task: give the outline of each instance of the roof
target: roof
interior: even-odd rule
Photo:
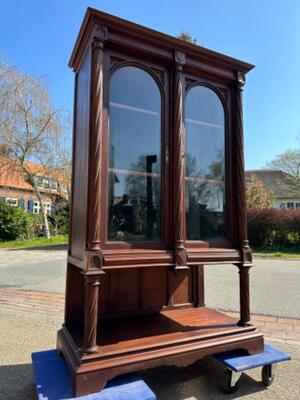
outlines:
[[[173,57],[174,51],[181,51],[199,59],[212,61],[245,73],[249,71],[254,67],[253,65],[205,48],[200,46],[154,30],[143,26],[117,17],[93,8],[87,8],[69,63],[69,67],[76,70],[84,52],[94,32],[94,28],[98,25],[105,26],[108,30],[106,41],[120,46],[120,44],[115,36],[116,33],[124,37],[124,32],[128,34],[137,41],[142,41],[145,43],[144,48],[145,51],[150,51],[148,44],[157,46],[165,53],[163,57]]]
[[[261,169],[263,170],[250,170],[245,172],[246,179],[254,175],[257,179],[261,181],[266,190],[272,192],[277,199],[292,198],[300,198],[300,182],[298,185],[295,181],[292,176],[280,170]]]
[[[16,160],[12,158],[0,156],[0,186],[8,187],[18,189],[33,191],[32,187],[26,180],[23,172],[21,168],[18,164]],[[41,164],[27,161],[25,163],[32,173],[33,173],[37,176],[42,177],[56,179],[63,186],[65,180],[59,169],[47,169]],[[51,193],[58,193],[65,197],[66,195],[59,190],[58,191],[51,189]],[[41,192],[48,192],[48,189],[40,189]]]

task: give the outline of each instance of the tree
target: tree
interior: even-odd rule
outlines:
[[[40,203],[45,235],[49,239],[50,233],[47,212],[44,206],[42,195],[38,186],[37,177],[50,175],[62,162],[61,154],[62,142],[68,131],[64,112],[53,107],[46,79],[39,78],[23,73],[17,68],[0,62],[0,145],[1,151],[8,155],[6,168],[13,168],[22,171],[26,180],[32,187]],[[34,161],[40,163],[41,167],[39,171],[30,167],[29,161]]]
[[[300,149],[296,149],[294,150],[289,150],[279,155],[273,160],[267,163],[266,168],[278,169],[283,171],[291,177],[289,178],[299,185],[300,183]]]
[[[263,183],[252,174],[246,181],[246,203],[248,209],[253,208],[271,208],[274,200],[274,197],[272,193],[267,191],[263,185]]]
[[[197,40],[196,37],[192,36],[189,32],[182,30],[181,31],[176,37],[179,39],[195,44],[197,44]]]

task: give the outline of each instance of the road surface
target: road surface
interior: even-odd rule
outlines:
[[[300,260],[260,259],[256,259],[254,268],[250,271],[251,283],[251,313],[260,314],[300,319]],[[64,293],[65,288],[66,250],[50,249],[46,250],[0,250],[0,288],[13,288],[27,290]],[[205,289],[206,305],[211,307],[229,311],[238,311],[239,301],[238,269],[231,265],[211,265],[205,267]]]

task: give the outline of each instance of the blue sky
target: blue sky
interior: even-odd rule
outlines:
[[[296,137],[300,132],[300,23],[300,0],[252,0],[247,2],[239,0],[171,0],[154,0],[150,1],[126,0],[94,1],[76,0],[1,0],[0,5],[0,56],[28,73],[48,77],[55,106],[72,110],[73,96],[73,72],[66,66],[87,5],[169,34],[175,35],[183,29],[192,33],[203,46],[255,64],[256,68],[248,74],[248,80],[244,94],[245,146],[246,165],[247,169],[259,168],[278,154],[297,145]]]

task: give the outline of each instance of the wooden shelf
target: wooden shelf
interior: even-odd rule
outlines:
[[[228,316],[215,310],[204,307],[199,308],[187,308],[168,310],[157,313],[147,315],[130,317],[113,321],[105,320],[100,321],[98,325],[98,333],[97,338],[98,352],[102,357],[131,352],[168,346],[188,342],[195,340],[203,340],[215,338],[228,335],[237,334],[248,330],[237,325],[237,319]],[[82,336],[80,330],[72,330],[73,334],[73,339],[78,347],[82,347]],[[248,329],[253,330],[253,326]]]

